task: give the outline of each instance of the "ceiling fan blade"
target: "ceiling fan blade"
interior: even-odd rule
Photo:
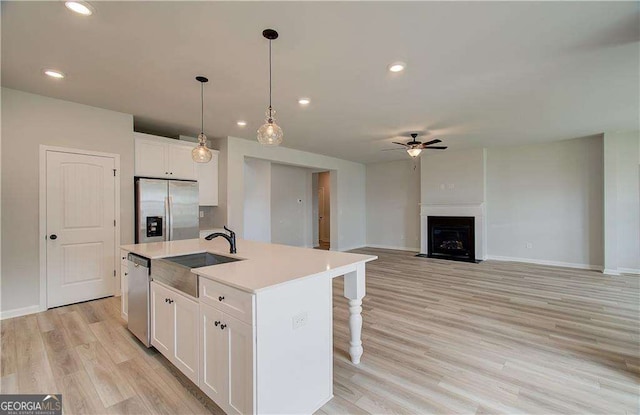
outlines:
[[[404,148],[396,148],[392,149],[384,149],[380,151],[392,151],[401,150],[406,151],[406,149]]]
[[[423,149],[434,149],[443,150],[449,148],[445,146],[431,146],[429,147],[423,147]]]
[[[401,145],[406,147],[407,145],[408,144],[397,142],[393,142],[391,143]]]
[[[436,139],[423,143],[424,146],[430,145],[438,143],[442,142],[441,141],[440,139]]]

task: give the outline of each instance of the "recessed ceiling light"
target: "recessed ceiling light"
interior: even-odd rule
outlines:
[[[298,101],[299,104],[302,105],[308,105],[310,103],[310,99],[308,98],[300,98]]]
[[[65,76],[65,74],[63,72],[51,69],[46,69],[42,72],[46,75],[53,78],[60,79],[64,78]]]
[[[94,10],[92,6],[88,3],[83,1],[66,1],[65,6],[70,10],[74,12],[85,16],[89,16],[93,14]]]
[[[404,70],[406,66],[406,64],[402,62],[396,62],[389,65],[388,70],[391,72],[400,72]]]
[[[247,122],[242,120],[238,120],[240,121],[237,121],[237,125],[241,127],[243,127],[247,125]]]

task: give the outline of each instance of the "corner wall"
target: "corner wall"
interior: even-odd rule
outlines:
[[[231,137],[217,142],[226,164],[226,205],[220,211],[226,211],[227,224],[240,235],[244,235],[244,159],[250,157],[295,166],[330,171],[332,195],[331,204],[331,250],[348,250],[364,246],[366,242],[365,166],[362,164],[284,147],[265,147],[254,141]]]
[[[553,265],[601,269],[603,264],[603,148],[602,135],[539,144],[490,148],[487,152],[487,196],[488,248],[489,258],[545,263]]]
[[[367,242],[367,246],[373,247],[414,251],[420,251],[420,166],[418,160],[407,159],[398,161],[375,163],[366,165]]]
[[[133,171],[134,167],[133,116],[129,115],[10,89],[2,88],[2,160],[1,164],[2,242],[2,263],[1,276],[3,316],[20,314],[20,310],[32,309],[39,306],[40,292],[39,259],[39,148],[40,144],[120,154],[121,206],[121,244],[133,243],[134,203]]]
[[[604,138],[604,179],[605,183],[604,194],[604,263],[605,273],[616,275],[620,273],[631,273],[640,274],[640,131],[605,133]]]

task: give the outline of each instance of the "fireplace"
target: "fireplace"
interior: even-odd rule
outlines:
[[[456,260],[461,261],[476,262],[475,257],[475,221],[474,217],[434,216],[428,216],[427,220],[428,228],[428,244],[427,257],[434,258]]]

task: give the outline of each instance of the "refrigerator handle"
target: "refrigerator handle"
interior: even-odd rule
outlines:
[[[167,197],[165,197],[165,225],[166,231],[164,240],[166,241],[170,241],[171,239],[171,210],[170,199],[167,195]]]
[[[168,241],[173,240],[174,235],[173,234],[173,200],[172,196],[168,196],[169,215],[169,219],[168,228],[169,229],[168,236]]]

